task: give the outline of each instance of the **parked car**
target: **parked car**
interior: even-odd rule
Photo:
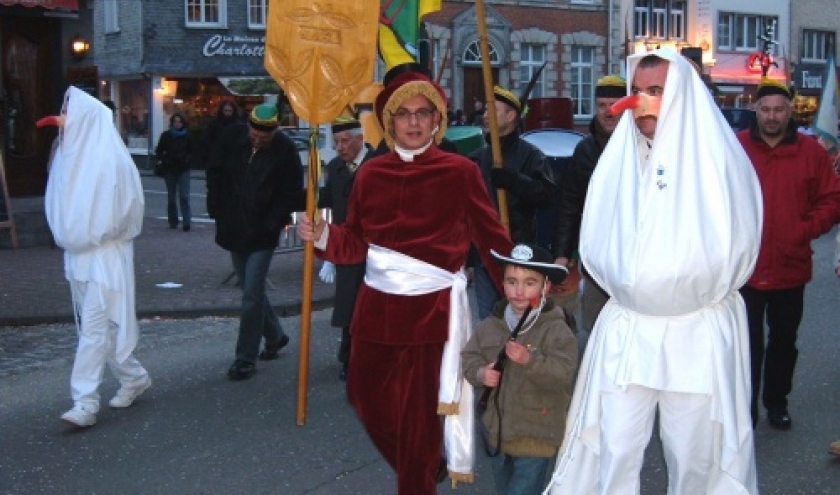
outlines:
[[[570,130],[557,128],[544,128],[531,130],[523,133],[522,138],[540,149],[547,158],[551,167],[557,185],[563,180],[563,175],[578,142],[584,138],[585,134]],[[537,211],[537,244],[550,250],[556,228],[557,218],[557,206],[556,201],[552,207]]]
[[[754,110],[743,108],[722,107],[720,110],[732,129],[736,132],[749,127],[751,123],[755,118],[755,114]]]

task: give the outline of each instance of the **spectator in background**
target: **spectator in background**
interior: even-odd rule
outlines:
[[[207,195],[206,200],[207,213],[211,218],[215,218],[215,214],[218,203],[218,198],[210,194],[211,189],[216,193],[220,190],[215,187],[211,187],[211,183],[218,183],[221,167],[219,148],[223,134],[228,127],[235,123],[241,122],[241,117],[238,106],[231,100],[224,100],[219,103],[215,119],[208,126],[205,132],[203,149],[206,172]]]
[[[627,94],[626,80],[614,75],[609,75],[598,79],[595,90],[596,113],[589,124],[590,134],[576,145],[573,155],[559,185],[560,188],[557,225],[552,246],[556,263],[571,270],[576,263],[581,221],[587,192],[590,180],[600,157],[618,123],[620,115],[613,115],[610,111],[611,106]],[[591,332],[597,317],[609,297],[607,293],[587,274],[585,267],[581,269],[584,279],[584,285],[580,297],[582,328],[578,335],[581,351],[585,348],[586,339]]]
[[[759,416],[759,398],[766,409],[769,424],[773,429],[788,430],[792,425],[787,396],[791,392],[795,366],[798,355],[796,344],[798,329],[803,314],[805,285],[812,278],[812,258],[811,241],[826,233],[840,218],[840,185],[827,152],[815,139],[799,133],[792,117],[792,92],[785,84],[765,77],[758,86],[755,101],[756,118],[749,128],[738,133],[737,137],[752,162],[761,184],[764,212],[760,251],[754,272],[741,290],[746,306],[749,325],[752,375],[752,394],[751,409],[753,425],[757,424]],[[765,320],[768,325],[765,339]]]
[[[179,224],[178,208],[180,207],[182,229],[185,233],[191,229],[190,186],[190,163],[193,151],[188,129],[183,115],[175,112],[170,118],[170,128],[161,134],[155,151],[156,159],[160,161],[163,167],[165,184],[167,189],[167,215],[170,229],[176,229]]]
[[[498,86],[494,88],[496,119],[500,140],[503,168],[494,168],[490,144],[490,132],[484,133],[488,144],[470,154],[470,158],[478,164],[491,200],[498,210],[497,188],[505,190],[511,239],[516,243],[535,244],[537,239],[537,209],[550,207],[556,195],[556,188],[552,172],[544,155],[537,147],[521,138],[519,127],[522,106],[519,99],[507,89]],[[500,295],[485,268],[473,254],[471,262],[474,268],[474,278],[479,320],[487,318]],[[484,127],[489,128],[489,118]]]
[[[212,184],[210,192],[219,201],[215,212],[216,226],[216,244],[230,252],[233,265],[242,289],[241,315],[234,362],[228,370],[229,380],[245,380],[256,374],[256,359],[273,360],[279,358],[279,352],[289,341],[265,292],[266,277],[281,231],[291,222],[291,214],[302,204],[303,170],[297,149],[289,137],[278,131],[279,117],[277,106],[271,102],[254,107],[246,124],[242,123],[230,125],[221,137],[219,180]],[[265,339],[264,350],[260,352],[260,342]]]
[[[332,213],[332,223],[340,225],[346,221],[348,203],[357,172],[364,162],[373,157],[375,151],[365,143],[361,123],[353,117],[342,117],[332,123],[331,130],[333,135],[337,156],[327,164],[327,181],[319,196],[319,208],[330,208]],[[357,293],[363,281],[366,263],[336,265],[325,260],[319,275],[324,282],[331,283],[335,280],[335,295],[331,321],[332,326],[341,328],[341,339],[337,357],[342,366],[339,377],[345,381],[348,370],[351,346],[350,327]]]
[[[468,125],[481,126],[485,125],[484,119],[485,109],[484,104],[479,98],[474,98],[473,106],[473,110],[470,114],[467,120]]]

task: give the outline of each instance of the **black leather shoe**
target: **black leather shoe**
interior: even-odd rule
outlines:
[[[249,379],[256,373],[256,368],[254,364],[243,360],[236,360],[232,366],[228,369],[228,376],[230,380],[237,381]]]
[[[768,410],[768,420],[771,427],[778,430],[790,430],[792,425],[792,420],[786,408],[781,408],[779,409]]]
[[[277,344],[266,344],[263,350],[259,355],[259,360],[274,360],[279,358],[279,351],[288,344],[290,340],[288,336],[284,335]]]

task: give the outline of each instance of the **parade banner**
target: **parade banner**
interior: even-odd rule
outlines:
[[[442,0],[381,0],[381,4],[378,47],[380,56],[388,69],[401,64],[419,62],[419,45],[422,18],[427,14],[441,9]]]
[[[838,139],[838,93],[837,72],[833,55],[830,55],[826,63],[824,83],[819,106],[815,117],[812,124],[812,129],[829,151],[835,150],[840,142]]]
[[[267,71],[283,89],[296,115],[310,123],[308,178],[306,196],[306,216],[315,219],[321,164],[317,145],[319,124],[330,123],[341,115],[358,94],[372,82],[375,59],[379,4],[378,0],[321,0],[314,2],[307,0],[271,0],[269,5],[264,62]],[[306,412],[310,331],[311,319],[314,247],[312,242],[306,242],[304,248],[297,415],[297,425],[305,424]]]

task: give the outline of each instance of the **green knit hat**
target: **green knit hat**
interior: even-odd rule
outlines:
[[[276,129],[279,124],[279,112],[276,104],[272,103],[264,103],[257,106],[255,106],[249,116],[249,122],[252,127],[258,130],[265,131],[271,131]]]

